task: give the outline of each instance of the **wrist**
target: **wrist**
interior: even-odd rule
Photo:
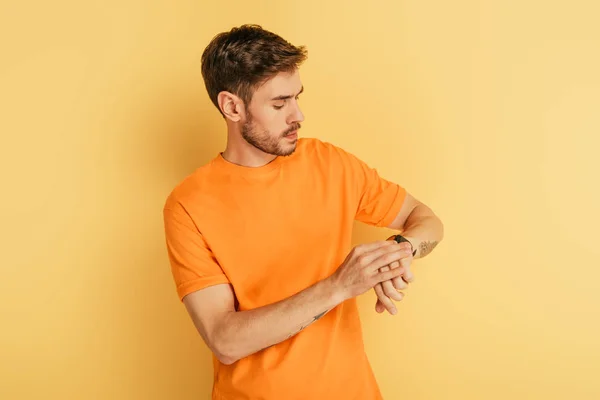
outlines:
[[[411,245],[413,252],[413,257],[417,257],[418,255],[418,245],[419,241],[417,238],[409,236],[404,236],[404,237]]]
[[[336,273],[321,281],[321,285],[322,285],[326,294],[328,303],[330,301],[336,305],[337,305],[350,298],[349,294],[347,292],[346,288],[338,282],[336,278]]]
[[[394,235],[387,239],[389,240],[394,240],[398,243],[407,242],[411,245],[412,253],[413,257],[416,257],[418,252],[417,250],[417,246],[418,240],[415,238],[398,234]]]

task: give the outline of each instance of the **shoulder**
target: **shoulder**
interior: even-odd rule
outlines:
[[[298,144],[298,149],[301,154],[310,157],[314,157],[331,161],[337,160],[341,160],[348,157],[354,157],[352,154],[339,146],[327,141],[317,138],[310,137],[300,138]]]
[[[211,167],[212,162],[199,167],[178,181],[171,189],[167,195],[163,206],[164,210],[178,210],[187,208],[185,204],[190,204],[197,203],[200,198],[205,195],[207,190],[212,187],[211,181],[215,180],[214,168]]]
[[[365,162],[352,152],[340,146],[330,142],[316,138],[302,138],[303,143],[299,144],[299,148],[304,154],[306,158],[310,158],[313,165],[318,164],[323,164],[331,168],[338,168],[345,171],[351,171],[362,170],[369,167]]]

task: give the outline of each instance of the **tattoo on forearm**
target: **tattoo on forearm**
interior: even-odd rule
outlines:
[[[299,330],[297,332],[293,333],[288,336],[288,339],[303,330],[307,327],[312,324],[319,319],[329,311],[330,310],[327,310],[317,315],[309,322],[305,325],[301,326]]]
[[[437,241],[433,241],[427,242],[428,241],[424,241],[422,242],[421,242],[419,247],[420,253],[420,257],[423,257],[430,253],[436,247],[438,243]]]
[[[314,317],[313,322],[321,318],[328,310],[325,311],[319,314]]]

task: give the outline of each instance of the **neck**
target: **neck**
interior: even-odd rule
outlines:
[[[222,153],[222,157],[229,162],[238,165],[249,167],[261,167],[273,161],[277,156],[272,154],[266,153],[253,146],[244,140],[241,136],[241,134],[234,134],[228,132],[227,144],[225,149]]]

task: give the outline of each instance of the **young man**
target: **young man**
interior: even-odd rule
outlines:
[[[402,300],[402,291],[412,279],[409,262],[430,252],[443,237],[443,225],[429,208],[415,199],[403,187],[379,177],[376,171],[351,154],[331,144],[312,138],[298,138],[303,116],[297,99],[304,89],[297,69],[306,58],[305,47],[297,47],[256,25],[246,25],[215,36],[202,55],[202,72],[208,94],[227,124],[227,148],[178,184],[168,198],[164,208],[166,242],[176,289],[200,335],[214,354],[214,374],[213,399],[315,400],[346,399],[376,400],[382,398],[364,349],[356,297],[373,288],[377,294],[376,312],[396,312],[392,300]],[[401,235],[350,248],[354,220],[402,231]]]

